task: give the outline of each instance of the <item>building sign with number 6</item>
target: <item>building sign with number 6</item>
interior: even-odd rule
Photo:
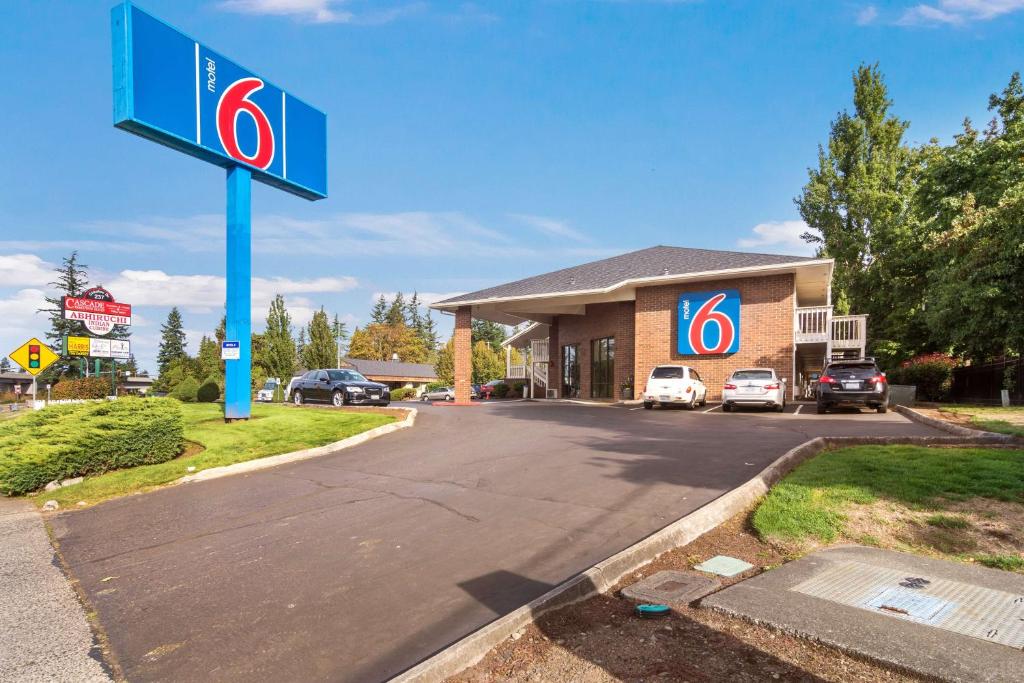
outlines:
[[[738,290],[730,289],[706,292],[680,294],[678,306],[678,319],[677,350],[680,355],[705,355],[726,354],[738,352],[740,348],[740,295]]]
[[[326,116],[322,112],[127,2],[112,9],[114,65],[114,124],[119,127],[226,168],[239,163],[250,168],[255,179],[309,199],[321,199],[327,195],[326,160]]]

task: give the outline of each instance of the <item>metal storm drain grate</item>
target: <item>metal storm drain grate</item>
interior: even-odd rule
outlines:
[[[907,575],[904,571],[855,562],[836,563],[791,589],[804,594],[913,622],[1024,650],[1024,596],[1017,595],[951,580]]]

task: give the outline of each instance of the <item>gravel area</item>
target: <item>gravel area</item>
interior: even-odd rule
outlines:
[[[746,527],[747,514],[739,515],[690,544],[666,554],[627,579],[609,593],[548,614],[490,652],[479,664],[448,680],[452,683],[555,681],[602,683],[612,681],[762,681],[766,680],[868,682],[919,680],[850,657],[837,650],[778,633],[768,628],[692,606],[678,606],[670,616],[652,621],[633,617],[633,603],[618,596],[621,588],[662,569],[686,569],[719,553],[749,561],[756,566],[739,576],[721,580],[727,586],[786,560],[779,551],[761,542]]]
[[[0,611],[0,680],[10,682],[73,681],[85,683],[111,680],[100,661],[101,649],[95,640],[80,602],[61,570],[45,529],[42,518],[31,502],[21,499],[10,499],[0,496],[0,586],[3,607]]]

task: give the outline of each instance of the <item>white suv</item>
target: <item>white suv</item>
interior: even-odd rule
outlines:
[[[704,406],[707,401],[707,389],[699,374],[694,368],[680,365],[658,365],[652,371],[643,392],[644,408],[650,409],[657,403],[662,406],[675,405],[681,405],[692,409],[697,406]]]

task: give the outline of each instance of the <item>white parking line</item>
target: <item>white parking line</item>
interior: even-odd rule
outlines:
[[[628,410],[633,411],[634,411],[642,409],[642,406],[638,407],[631,408]]]
[[[802,409],[803,405],[801,404],[797,406],[796,409],[793,414],[796,415],[800,413]]]
[[[717,405],[713,407],[706,410],[702,411],[704,413],[708,413],[713,411],[721,407],[721,405]]]

